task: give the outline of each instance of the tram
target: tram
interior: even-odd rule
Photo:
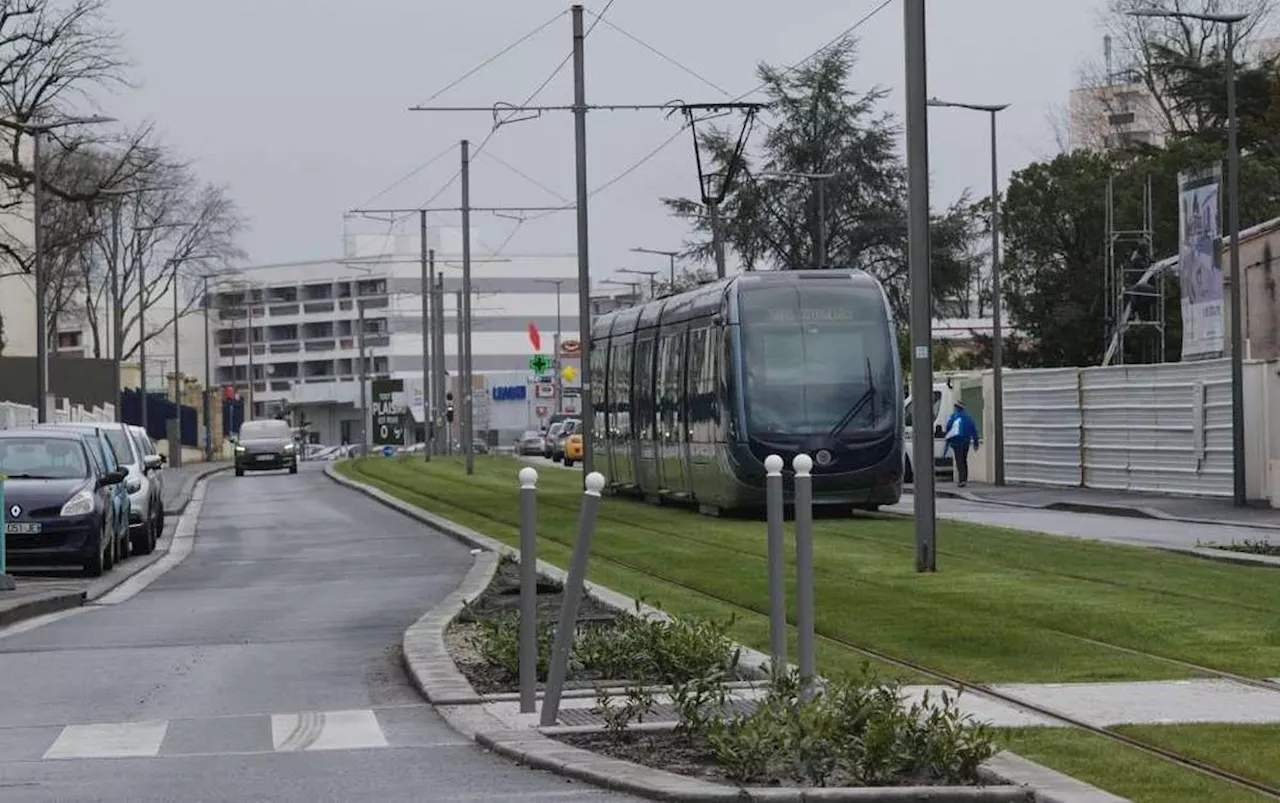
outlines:
[[[594,418],[592,449],[595,467],[607,476],[611,493],[638,495],[652,502],[686,502],[711,515],[764,508],[765,457],[776,453],[784,459],[784,490],[789,502],[792,495],[791,460],[802,452],[813,457],[814,505],[874,510],[898,502],[902,489],[904,429],[899,356],[887,298],[878,281],[861,270],[822,270],[751,272],[597,317],[592,323],[589,360]]]

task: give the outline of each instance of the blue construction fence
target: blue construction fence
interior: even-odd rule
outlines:
[[[162,395],[150,394],[146,397],[147,411],[147,433],[154,441],[167,439],[166,422],[177,414],[180,421],[180,438],[183,445],[194,448],[199,448],[199,412],[191,407],[177,405]],[[122,393],[122,417],[124,422],[142,427],[142,393],[136,389],[124,389]]]

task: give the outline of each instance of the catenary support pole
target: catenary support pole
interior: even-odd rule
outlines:
[[[588,213],[589,197],[587,167],[585,69],[585,36],[583,24],[583,5],[575,4],[571,9],[573,41],[574,103],[576,187],[579,336],[581,369],[580,374],[581,397],[579,403],[583,441],[583,473],[588,476],[594,469],[594,404],[592,395],[591,346],[590,264],[589,257],[589,222]]]
[[[521,713],[533,713],[536,709],[536,691],[538,658],[537,637],[537,568],[536,489],[538,477],[537,471],[530,466],[519,470],[520,494],[520,600],[519,662],[520,706]]]
[[[577,537],[569,574],[563,590],[563,602],[555,637],[547,685],[542,706],[540,721],[543,727],[554,725],[557,720],[561,694],[566,677],[579,606],[583,593],[592,537],[605,478],[596,471],[584,477],[584,492]]]
[[[361,422],[361,456],[366,457],[370,455],[370,443],[369,434],[370,422],[367,398],[367,366],[365,330],[364,304],[363,299],[357,298],[356,303],[358,314],[358,326],[359,370]],[[252,389],[252,375],[249,382]]]
[[[32,145],[33,183],[32,187],[33,267],[35,289],[37,358],[36,363],[37,383],[37,423],[47,423],[50,417],[49,336],[48,281],[44,251],[43,210],[44,205],[41,164],[41,131],[31,131]]]
[[[419,231],[421,238],[422,276],[422,461],[431,462],[431,451],[434,447],[434,440],[431,436],[431,408],[435,401],[431,393],[431,335],[431,292],[430,257],[426,243],[426,209],[419,212]]]
[[[134,254],[137,266],[135,272],[139,287],[138,293],[139,297],[139,364],[140,378],[139,382],[141,409],[141,426],[150,436],[148,406],[146,344],[147,338],[146,315],[147,310],[145,264],[141,257],[137,244],[137,234],[135,230],[135,249]],[[250,348],[250,365],[252,365],[252,352]]]
[[[800,676],[807,688],[812,682],[816,673],[814,582],[812,470],[813,460],[806,454],[799,454],[793,460],[793,469],[795,473],[795,534],[798,649]]]
[[[772,668],[775,672],[782,672],[786,665],[787,637],[784,552],[785,546],[784,534],[783,459],[777,455],[769,455],[764,462],[766,473],[767,549],[768,559],[768,586],[770,602],[770,637]]]
[[[458,397],[454,400],[458,409],[464,410],[460,397],[465,391],[463,386],[465,355],[465,340],[462,313],[464,293],[460,290],[456,294],[456,308],[458,312],[456,318],[457,347],[458,357],[458,369],[455,373],[459,378],[457,385],[457,391]],[[460,414],[455,412],[459,435],[461,441],[464,423]],[[457,447],[462,451],[462,446],[460,442]]]
[[[936,571],[935,543],[936,535],[935,482],[933,467],[933,422],[924,412],[931,409],[932,389],[931,299],[928,165],[926,0],[904,0],[906,83],[906,150],[908,170],[908,248],[911,318],[911,381],[913,405],[917,412],[913,421],[913,450],[916,571]]]
[[[446,373],[445,345],[446,341],[445,320],[445,301],[443,275],[437,275],[436,280],[434,333],[435,341],[434,355],[436,362],[436,382],[437,404],[436,409],[437,441],[442,442],[439,446],[442,454],[448,455],[452,453],[451,441],[449,429],[444,419],[445,401],[448,386]]]
[[[990,114],[991,134],[991,180],[992,273],[991,280],[992,289],[993,339],[992,357],[993,377],[993,429],[991,436],[993,455],[995,485],[1002,487],[1005,483],[1004,439],[1003,354],[1003,345],[1000,234],[1000,222],[998,168],[998,128],[997,124],[998,110],[992,110]]]
[[[175,406],[174,417],[181,421],[182,387],[180,361],[179,304],[180,297],[178,267],[178,262],[171,263],[173,272],[173,299],[172,320],[174,343],[174,402]]]
[[[461,364],[462,385],[460,389],[463,421],[462,446],[465,458],[465,471],[468,476],[474,474],[473,393],[471,350],[471,253],[470,212],[470,142],[464,139],[461,143],[461,163],[462,271],[462,300],[460,323],[463,333]]]

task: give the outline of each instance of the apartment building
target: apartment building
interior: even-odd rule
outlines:
[[[249,268],[222,282],[213,297],[214,383],[249,399],[251,382],[254,417],[286,412],[308,421],[323,443],[356,442],[360,437],[360,333],[362,305],[366,377],[404,379],[406,404],[419,424],[424,418],[422,384],[423,313],[420,260],[404,252],[371,259],[313,261]],[[484,375],[527,371],[534,352],[529,333],[530,323],[537,328],[543,341],[541,352],[551,357],[557,329],[564,341],[578,339],[576,257],[569,255],[510,256],[489,261],[477,254],[472,269],[472,369],[482,389]],[[453,391],[459,367],[458,302],[462,285],[460,259],[456,254],[440,254],[435,262],[444,289],[445,365]],[[565,385],[578,385],[577,375]]]

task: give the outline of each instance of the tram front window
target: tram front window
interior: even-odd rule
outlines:
[[[760,436],[830,434],[853,440],[865,434],[881,435],[892,425],[895,400],[894,356],[885,309],[880,294],[844,282],[824,281],[787,286],[748,288],[739,297],[747,424],[749,432]]]

